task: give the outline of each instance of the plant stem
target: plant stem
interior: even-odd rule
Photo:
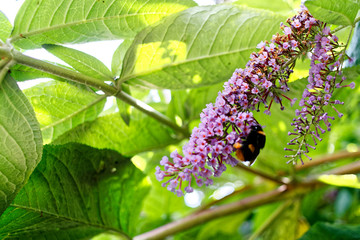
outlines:
[[[285,184],[284,182],[274,177],[262,172],[257,170],[253,168],[248,167],[243,164],[240,163],[236,165],[236,167],[242,169],[246,171],[254,174],[263,178],[267,180],[269,180],[278,184]]]
[[[234,192],[220,199],[217,199],[207,203],[208,204],[203,205],[196,210],[196,212],[200,212],[205,210],[206,209],[210,208],[210,207],[219,203],[225,200],[238,194],[242,193],[246,191],[254,188],[254,187],[250,185],[246,185],[239,189],[234,191]]]
[[[157,111],[150,106],[132,97],[119,89],[107,84],[104,82],[92,77],[64,68],[48,63],[38,59],[27,56],[16,50],[12,50],[7,46],[3,47],[0,47],[0,56],[6,56],[10,58],[17,63],[23,65],[31,67],[35,69],[55,75],[68,80],[80,83],[85,85],[90,86],[102,91],[109,96],[114,96],[127,103],[160,122],[163,124],[168,126],[180,133],[185,137],[189,137],[189,133],[187,129],[179,126],[166,116]]]
[[[332,162],[335,161],[343,159],[350,158],[360,157],[360,151],[355,152],[351,152],[343,151],[344,152],[339,152],[334,154],[330,154],[320,158],[313,161],[309,161],[307,162],[303,165],[297,165],[295,169],[297,170],[295,171],[300,171],[308,168],[320,165],[324,163]]]
[[[166,237],[191,228],[217,218],[225,216],[254,208],[263,205],[286,199],[292,198],[303,195],[324,184],[318,181],[318,175],[314,175],[304,180],[297,182],[292,185],[283,185],[273,190],[246,198],[236,202],[210,209],[205,210],[200,212],[196,212],[186,217],[162,226],[150,231],[134,237],[133,240],[140,240],[161,239]],[[323,174],[337,174],[360,173],[360,161],[359,161],[322,173]]]
[[[258,206],[276,201],[278,200],[280,196],[284,197],[284,194],[286,190],[286,187],[280,187],[276,189],[265,193],[252,196],[233,203],[202,211],[198,213],[192,214],[182,219],[175,221],[143,234],[134,237],[133,240],[140,240],[161,239],[165,237],[190,228],[208,221],[215,218],[232,214],[233,213],[251,209]]]

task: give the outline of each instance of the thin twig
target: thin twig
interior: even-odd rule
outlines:
[[[12,50],[7,46],[3,46],[5,47],[0,47],[0,55],[9,57],[13,59],[16,63],[34,68],[71,81],[80,83],[85,85],[90,86],[102,91],[109,96],[114,96],[127,103],[133,106],[151,117],[168,126],[172,128],[176,131],[180,133],[185,137],[187,137],[190,135],[188,131],[185,127],[180,127],[169,118],[156,110],[150,106],[141,101],[136,99],[114,87],[100,80],[69,69],[63,68],[43,61],[38,59],[27,56],[16,50]]]
[[[339,152],[332,154],[327,155],[315,160],[306,162],[304,165],[298,165],[295,167],[296,171],[300,171],[306,169],[326,163],[349,158],[353,158],[360,157],[360,151],[355,152],[341,151],[343,152]]]
[[[278,179],[275,177],[269,175],[265,173],[260,171],[253,168],[248,167],[243,164],[240,163],[235,166],[246,171],[254,174],[263,178],[267,180],[269,180],[278,184],[287,184],[282,181]]]
[[[140,240],[161,239],[165,237],[190,228],[198,225],[218,217],[229,215],[234,213],[250,209],[265,204],[277,201],[281,195],[282,197],[286,191],[286,187],[282,186],[274,190],[264,193],[252,196],[241,200],[236,202],[210,209],[190,215],[182,219],[175,221],[143,234],[134,237],[133,240]]]
[[[319,176],[324,175],[334,175],[351,174],[355,174],[360,172],[360,161],[356,161],[356,162],[351,163],[325,172],[315,175],[308,177],[304,182],[304,184],[309,184],[311,185],[318,181]]]

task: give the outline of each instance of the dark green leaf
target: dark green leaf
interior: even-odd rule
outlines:
[[[305,5],[313,16],[317,19],[327,23],[339,25],[353,25],[357,14],[360,7],[360,3],[355,0],[340,0],[342,1],[334,0],[306,0]]]
[[[106,148],[115,150],[125,155],[130,155],[163,147],[178,141],[172,135],[173,131],[169,128],[158,122],[154,119],[143,115],[136,110],[133,110],[130,124],[128,127],[121,118],[119,113],[116,113],[97,118],[97,119],[91,122],[87,122],[60,136],[56,141],[56,143],[79,142],[97,148]]]
[[[0,90],[0,100],[1,104],[0,113],[0,137],[1,135],[0,147],[0,216],[13,200],[19,191],[26,182],[40,160],[42,152],[42,142],[41,133],[38,121],[36,120],[34,111],[25,96],[18,87],[14,79],[7,75],[3,81]]]
[[[0,11],[0,40],[3,40],[1,41],[6,42],[6,40],[10,35],[12,30],[12,26],[11,24],[5,15]]]
[[[336,216],[340,218],[344,216],[346,212],[350,209],[353,200],[353,196],[350,190],[345,188],[341,188],[343,189],[339,189],[336,198],[334,205],[335,203],[335,212]]]
[[[103,81],[108,80],[113,80],[112,74],[108,68],[100,61],[96,58],[83,52],[70,48],[58,45],[44,44],[43,46],[46,50],[54,55],[68,64],[76,70],[86,75],[99,79]]]
[[[128,81],[132,84],[138,84],[142,86],[175,89],[193,88],[213,84],[227,80],[238,66],[244,66],[259,42],[268,39],[279,30],[279,24],[285,18],[270,12],[229,5],[217,5],[191,8],[163,19],[159,24],[146,28],[136,36],[125,57],[120,81]]]
[[[306,234],[302,236],[299,240],[312,240],[316,239],[337,240],[356,240],[360,239],[360,226],[358,225],[331,224],[323,222],[319,222],[310,228],[310,229]]]
[[[110,230],[120,233],[132,234],[137,223],[143,199],[147,194],[149,187],[144,174],[133,165],[130,160],[111,150],[100,150],[79,144],[72,143],[60,146],[45,146],[42,160],[31,176],[28,182],[20,192],[12,204],[4,213],[0,219],[0,237],[8,235],[22,239],[30,235],[35,239],[47,234],[51,240],[57,236],[61,239],[65,239],[65,236],[85,235],[84,228],[94,234],[103,231]]]
[[[89,1],[77,0],[41,1],[27,0],[23,4],[16,17],[12,37],[13,42],[18,46],[24,49],[40,48],[42,44],[52,44],[75,43],[125,38],[131,38],[143,28],[156,22],[168,15],[196,5],[192,0],[117,0],[111,1],[97,0]]]
[[[104,107],[106,96],[102,96],[69,84],[65,82],[53,81],[39,84],[31,88],[23,90],[26,96],[27,96],[33,106],[42,131],[43,138],[45,143],[49,143],[65,132],[85,122],[94,120],[100,113]]]

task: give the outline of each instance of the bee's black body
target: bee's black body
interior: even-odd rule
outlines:
[[[239,160],[247,162],[250,162],[250,165],[254,162],[260,151],[260,149],[264,148],[266,140],[266,137],[264,132],[261,126],[260,125],[256,125],[251,127],[251,131],[248,136],[244,139],[239,148],[237,148],[236,152],[236,156]]]

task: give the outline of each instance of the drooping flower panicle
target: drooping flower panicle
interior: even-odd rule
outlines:
[[[165,155],[160,163],[164,168],[156,166],[156,176],[159,181],[169,178],[162,185],[179,196],[193,191],[192,185],[193,181],[199,186],[213,184],[212,177],[219,177],[226,169],[226,163],[234,167],[239,161],[233,157],[233,153],[249,134],[252,126],[259,125],[251,111],[259,111],[261,103],[267,109],[263,112],[270,115],[270,110],[273,102],[280,104],[280,108],[284,109],[282,102],[284,98],[291,101],[292,106],[296,100],[286,96],[286,92],[289,91],[288,80],[296,61],[298,57],[306,54],[314,45],[313,41],[320,30],[322,23],[314,19],[306,9],[302,9],[299,14],[288,20],[286,25],[281,23],[282,35],[278,34],[274,35],[271,42],[261,42],[257,47],[259,51],[251,54],[249,61],[244,69],[236,69],[232,76],[224,85],[224,90],[218,93],[215,104],[209,103],[200,115],[201,122],[198,127],[194,128],[188,143],[183,148],[183,156],[176,151],[170,154],[172,162]]]
[[[295,137],[287,144],[294,148],[285,148],[285,150],[293,152],[293,154],[287,155],[295,165],[298,158],[303,164],[302,154],[311,160],[307,153],[309,153],[309,149],[315,149],[318,141],[323,140],[319,135],[331,130],[331,124],[329,120],[336,119],[328,114],[327,110],[330,106],[335,111],[340,119],[344,115],[336,109],[335,105],[344,103],[340,101],[333,99],[333,93],[336,88],[347,87],[355,88],[355,82],[348,85],[342,85],[346,77],[336,77],[336,75],[340,76],[342,64],[346,58],[345,52],[345,47],[339,44],[337,36],[332,34],[326,24],[322,24],[321,31],[315,36],[314,43],[314,47],[311,58],[311,67],[309,71],[308,84],[303,93],[302,98],[299,103],[301,109],[296,111],[297,118],[294,118],[292,124],[294,131],[287,133]]]

